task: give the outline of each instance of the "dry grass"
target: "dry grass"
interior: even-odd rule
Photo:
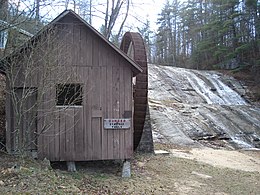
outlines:
[[[132,161],[132,178],[121,178],[121,165],[112,161],[81,162],[77,164],[78,172],[74,173],[70,173],[65,170],[65,164],[60,163],[52,165],[56,168],[52,170],[42,162],[24,158],[24,159],[17,158],[1,153],[0,168],[0,194],[11,194],[15,193],[30,194],[78,194],[82,193],[89,194],[180,194],[260,194],[259,184],[260,174],[257,172],[248,172],[224,168],[219,168],[193,160],[178,158],[173,156],[135,155]],[[158,148],[170,148],[170,144],[168,146],[157,144]]]

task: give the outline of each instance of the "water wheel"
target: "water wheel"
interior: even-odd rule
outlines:
[[[143,131],[145,120],[148,101],[147,102],[148,86],[148,80],[147,63],[147,59],[145,47],[144,42],[140,34],[138,33],[130,32],[126,32],[122,40],[122,42],[120,48],[122,50],[131,58],[138,64],[142,67],[143,71],[143,72],[139,74],[135,77],[133,82],[134,84],[134,139],[134,149],[136,149],[141,139]]]

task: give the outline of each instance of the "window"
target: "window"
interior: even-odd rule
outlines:
[[[82,104],[82,84],[57,84],[56,87],[56,105],[59,106],[81,106]]]
[[[0,49],[4,49],[7,41],[7,31],[3,30],[4,31],[0,31]]]

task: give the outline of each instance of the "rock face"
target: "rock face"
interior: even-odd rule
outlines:
[[[149,65],[149,101],[152,125],[155,139],[166,141],[176,144],[183,145],[198,145],[211,143],[235,148],[260,148],[260,108],[251,105],[242,98],[245,93],[244,87],[232,77],[225,76],[220,73],[213,71],[200,71],[178,68],[167,66]]]

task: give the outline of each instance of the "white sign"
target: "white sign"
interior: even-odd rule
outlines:
[[[131,123],[130,119],[104,119],[104,128],[107,129],[129,129],[131,125]]]

